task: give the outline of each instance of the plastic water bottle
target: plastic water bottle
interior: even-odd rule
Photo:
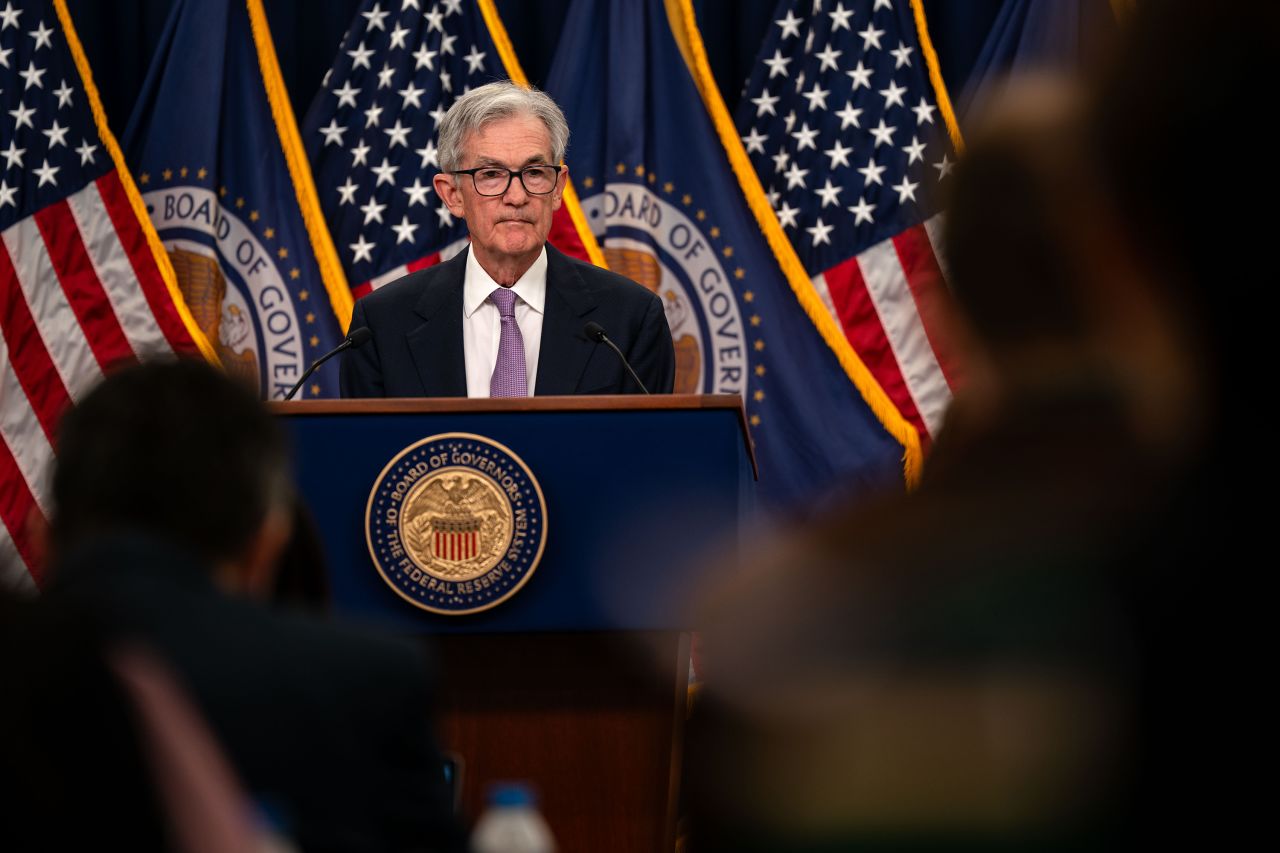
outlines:
[[[536,798],[528,786],[518,783],[501,783],[489,789],[488,806],[477,823],[471,837],[471,849],[473,853],[555,853],[555,843],[549,828],[536,807]]]

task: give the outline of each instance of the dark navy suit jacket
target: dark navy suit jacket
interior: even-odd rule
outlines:
[[[674,350],[661,299],[643,287],[619,275],[570,258],[548,245],[547,288],[537,375],[533,390],[536,395],[615,394],[641,392],[608,346],[588,339],[582,327],[589,321],[598,322],[624,354],[651,393],[671,393],[674,382]],[[350,328],[369,327],[374,337],[363,346],[345,353],[340,372],[342,397],[446,397],[467,395],[463,337],[463,294],[467,251],[450,260],[409,275],[356,301]]]

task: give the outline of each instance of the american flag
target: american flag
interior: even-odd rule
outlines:
[[[4,0],[0,19],[0,332],[0,586],[31,589],[40,581],[39,555],[26,530],[30,512],[49,513],[50,466],[58,417],[113,366],[153,356],[211,351],[176,294],[176,285],[99,105],[86,62],[62,0]]]
[[[323,209],[355,297],[402,276],[451,257],[467,245],[466,223],[454,218],[432,189],[432,177],[440,171],[436,140],[439,123],[454,100],[470,89],[500,79],[524,80],[491,0],[380,0],[364,2],[340,46],[339,53],[303,123],[303,135]],[[568,197],[552,228],[551,240],[560,250],[584,259],[589,255],[583,243],[595,244],[586,226],[575,227],[576,199]]]
[[[736,126],[773,208],[809,278],[852,347],[901,413],[926,443],[939,426],[960,373],[943,318],[948,297],[938,245],[940,221],[937,192],[955,164],[959,133],[947,131],[954,125],[927,37],[917,31],[917,5],[903,0],[786,0],[780,3],[738,109]]]
[[[711,75],[691,0],[576,0],[570,7],[546,88],[564,106],[573,135],[571,164],[581,180],[585,208],[614,266],[662,297],[676,352],[676,387],[680,392],[741,394],[759,462],[761,508],[789,513],[832,498],[880,490],[916,477],[921,461],[919,436],[860,364],[811,287],[770,207]]]

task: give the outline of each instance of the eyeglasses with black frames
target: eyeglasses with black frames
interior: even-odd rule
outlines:
[[[544,195],[553,191],[556,186],[559,172],[565,167],[546,165],[531,165],[518,170],[489,166],[448,172],[453,175],[471,175],[475,190],[479,195],[491,197],[505,195],[513,179],[518,178],[527,193],[533,195]]]

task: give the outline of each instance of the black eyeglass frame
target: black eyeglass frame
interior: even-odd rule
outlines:
[[[530,195],[539,196],[551,194],[555,190],[559,175],[564,169],[564,165],[534,164],[518,170],[513,170],[495,166],[487,166],[461,170],[452,170],[447,174],[456,175],[468,175],[472,177],[473,187],[478,195],[485,197],[498,197],[504,195],[508,191],[513,180],[518,177],[525,192]],[[475,175],[481,171],[505,171],[508,175],[508,180],[501,191],[496,193],[485,193],[479,190]],[[555,174],[551,188],[544,192],[532,191],[524,182],[523,173],[530,169],[552,169]]]

